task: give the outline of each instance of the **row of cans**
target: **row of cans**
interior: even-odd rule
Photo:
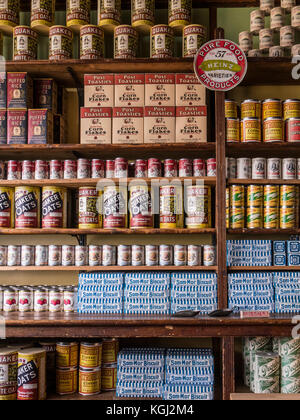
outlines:
[[[216,176],[216,159],[212,158],[205,160],[200,158],[196,159],[192,159],[182,158],[177,161],[176,159],[166,159],[162,161],[156,158],[144,159],[138,159],[131,163],[126,159],[121,157],[113,160],[91,159],[66,160],[62,161],[58,160],[45,161],[41,160],[32,161],[26,160],[22,161],[12,160],[5,162],[0,160],[0,180],[47,180],[71,179],[126,178],[149,178],[164,177],[168,178],[177,177],[203,177],[205,176],[212,177]]]
[[[228,179],[246,179],[261,180],[265,179],[276,180],[293,180],[300,179],[300,159],[294,158],[265,158],[261,157],[255,158],[249,158],[245,157],[236,159],[231,157],[226,159],[226,173]]]
[[[63,312],[70,313],[76,311],[77,305],[77,298],[78,288],[73,286],[0,286],[0,311],[9,312],[19,312],[23,313],[28,312],[53,312],[51,313]]]
[[[261,119],[254,117],[248,117],[241,120],[232,118],[226,118],[226,139],[227,143],[237,143],[241,142],[246,143],[255,143],[259,142],[272,143],[285,142],[296,143],[300,142],[299,128],[300,124],[300,117],[287,119],[285,122],[281,117],[272,117],[265,119],[262,124]]]
[[[16,266],[78,266],[121,266],[185,266],[214,266],[216,263],[216,250],[215,246],[209,245],[120,245],[88,245],[90,246],[74,245],[0,245],[0,266],[7,266],[11,267]]]

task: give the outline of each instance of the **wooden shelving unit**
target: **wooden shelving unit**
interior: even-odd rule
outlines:
[[[0,229],[0,235],[161,235],[165,234],[169,235],[186,234],[191,235],[208,234],[212,234],[216,233],[216,229],[212,228],[204,229],[161,229],[157,228],[153,229],[129,229],[125,228],[113,229],[75,229],[70,228],[62,229],[44,229],[40,228],[34,229],[4,229]]]
[[[228,185],[243,185],[247,186],[248,185],[297,185],[295,186],[300,185],[300,180],[274,180],[266,179],[262,180],[250,179],[244,180],[246,179],[229,179],[227,182]]]
[[[300,271],[300,266],[265,266],[257,267],[259,266],[254,266],[248,267],[250,266],[245,267],[241,266],[235,266],[231,267],[232,266],[228,267],[228,272],[233,272],[246,271],[244,272],[251,271],[274,271],[278,272],[283,271]]]
[[[43,272],[51,271],[58,272],[92,272],[96,271],[107,272],[118,271],[122,272],[127,271],[155,271],[153,272],[162,271],[193,271],[191,272],[200,271],[216,271],[218,266],[196,266],[192,267],[188,266],[151,266],[153,267],[145,266],[134,267],[132,266],[93,266],[79,266],[81,267],[73,266],[24,266],[26,267],[18,266],[0,266],[0,272],[28,272],[32,271]]]

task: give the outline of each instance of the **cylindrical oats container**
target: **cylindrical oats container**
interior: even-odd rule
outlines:
[[[168,17],[169,25],[174,29],[176,33],[182,33],[183,28],[191,23],[192,1],[190,0],[169,0],[169,4],[168,11],[169,19]]]
[[[0,2],[0,31],[7,35],[11,35],[15,26],[19,25],[20,2],[20,0],[5,0]]]
[[[114,59],[132,59],[136,58],[137,54],[138,46],[138,32],[132,27],[128,25],[120,25],[115,28],[114,33]]]
[[[206,42],[207,34],[207,30],[204,26],[197,24],[192,24],[184,27],[183,32],[183,57],[194,57],[201,46]]]
[[[75,32],[79,32],[81,27],[90,23],[90,8],[91,10],[90,0],[67,0],[66,3],[67,8],[66,13],[66,20],[67,26]]]
[[[16,26],[13,31],[13,40],[14,50],[13,57],[14,61],[28,61],[37,59],[37,54],[38,36],[36,31],[27,26]]]
[[[132,26],[140,32],[145,33],[149,33],[151,28],[155,22],[155,0],[132,0],[131,19]]]
[[[100,59],[104,57],[104,32],[99,26],[93,25],[86,25],[80,28],[80,60],[91,60]]]
[[[55,11],[55,0],[31,0],[31,27],[39,34],[47,36],[49,33],[49,28],[54,25]]]
[[[50,27],[49,36],[49,61],[57,61],[71,59],[72,57],[72,51],[73,47],[72,42],[73,38],[73,34],[71,30],[64,26],[59,25]]]
[[[166,25],[156,25],[151,28],[151,58],[170,58],[174,56],[174,31],[170,26]]]
[[[120,25],[121,21],[121,0],[98,0],[98,12],[97,10],[98,18],[98,25],[108,32],[114,32],[115,27]]]

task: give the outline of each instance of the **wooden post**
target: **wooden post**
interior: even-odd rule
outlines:
[[[235,392],[235,372],[234,341],[234,337],[226,337],[222,339],[222,364],[223,368],[222,373],[222,390],[223,400],[230,400],[230,395]]]

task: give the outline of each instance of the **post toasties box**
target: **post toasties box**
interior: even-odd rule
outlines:
[[[112,108],[108,107],[90,108],[84,106],[81,110],[81,144],[111,144],[112,136]]]
[[[145,74],[115,74],[115,107],[144,107],[145,97]]]
[[[185,73],[187,74],[176,74],[176,106],[180,107],[181,106],[201,106],[206,105],[206,88],[202,85],[194,74]]]
[[[160,73],[155,74],[145,74],[145,106],[175,106],[175,74]]]
[[[176,143],[201,142],[207,142],[207,106],[201,106],[199,107],[176,107]]]
[[[86,74],[84,77],[84,101],[85,107],[114,107],[114,75],[108,74]]]
[[[144,141],[144,109],[141,107],[117,107],[113,109],[113,144],[142,144]]]
[[[145,107],[144,114],[145,114],[144,121],[144,143],[175,143],[175,107],[155,107]]]

